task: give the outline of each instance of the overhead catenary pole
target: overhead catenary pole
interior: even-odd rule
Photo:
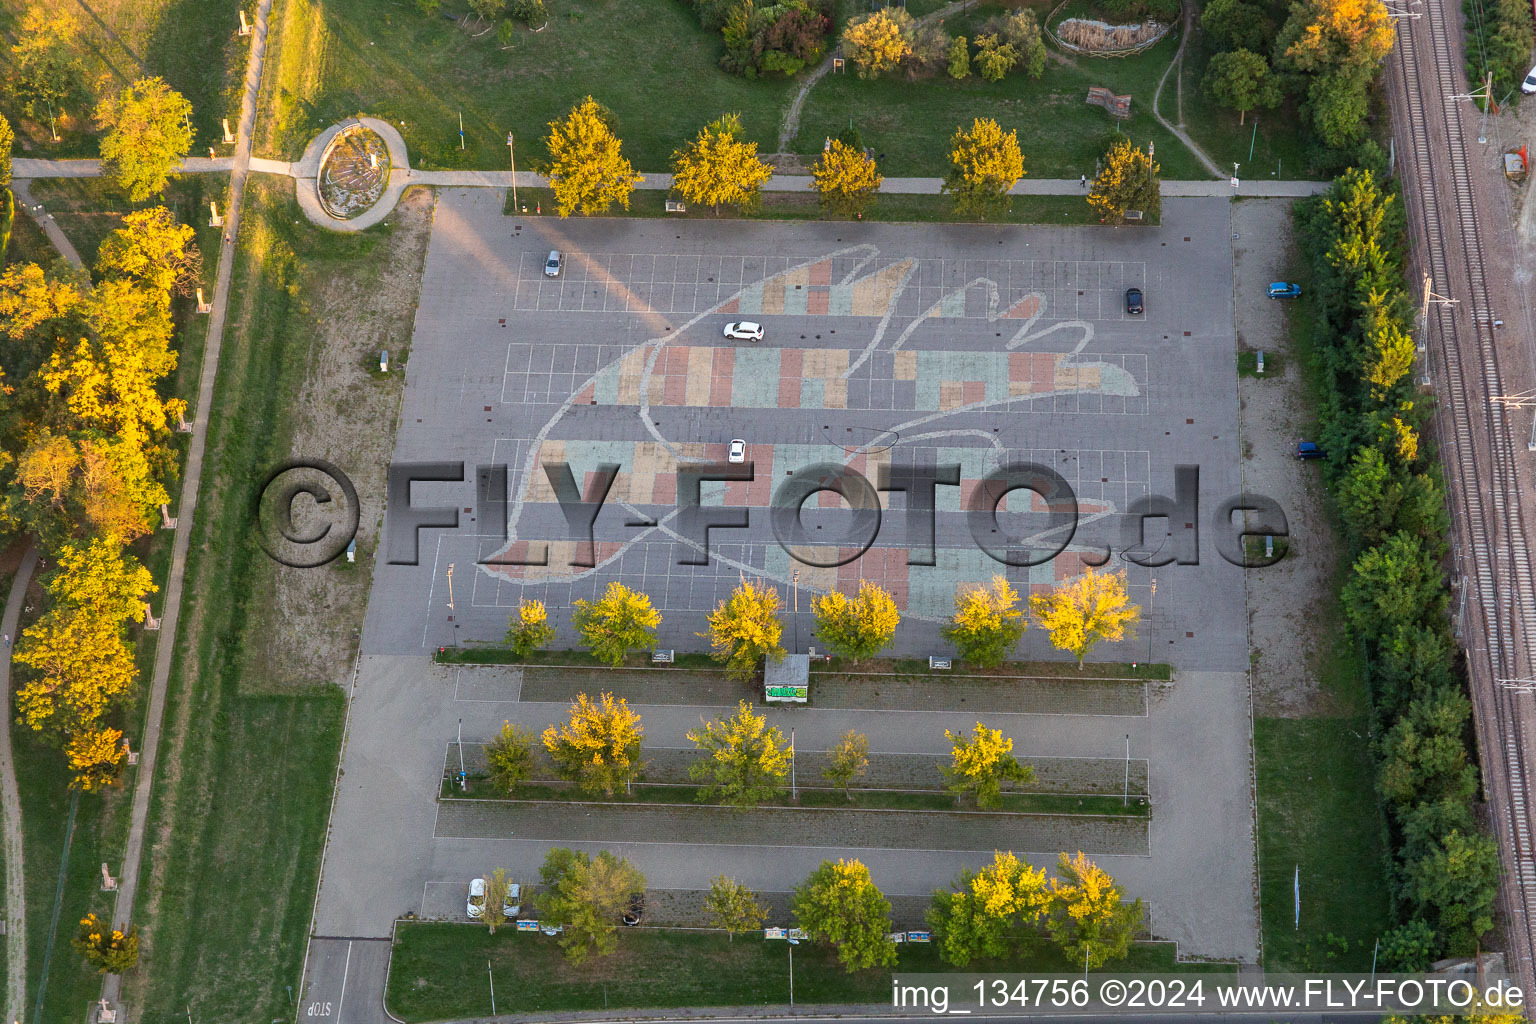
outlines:
[[[494,979],[491,968],[491,961],[487,960],[487,968],[490,991],[491,1009],[492,1016],[496,1015],[494,991]]]

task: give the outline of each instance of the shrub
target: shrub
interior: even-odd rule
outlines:
[[[947,53],[947,69],[950,76],[956,79],[964,79],[970,76],[971,66],[968,42],[964,36],[959,36],[951,39]]]

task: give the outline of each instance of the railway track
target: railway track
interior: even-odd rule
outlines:
[[[1434,304],[1423,330],[1433,336],[1431,376],[1439,397],[1435,420],[1450,472],[1454,554],[1466,602],[1462,623],[1487,798],[1505,872],[1504,905],[1507,914],[1510,966],[1530,992],[1536,973],[1536,854],[1531,835],[1529,766],[1536,756],[1528,747],[1536,736],[1536,708],[1531,693],[1501,685],[1501,680],[1532,679],[1531,652],[1536,649],[1536,604],[1529,541],[1525,528],[1516,451],[1505,406],[1492,399],[1506,393],[1495,336],[1478,222],[1479,213],[1462,124],[1463,92],[1457,11],[1447,0],[1425,0],[1422,18],[1398,18],[1395,55],[1401,107],[1412,161],[1409,188],[1404,189],[1410,217],[1418,221],[1416,259],[1440,292],[1457,297],[1457,305]]]

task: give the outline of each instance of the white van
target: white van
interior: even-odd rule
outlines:
[[[563,264],[563,256],[561,252],[557,251],[550,251],[544,266],[544,275],[550,277],[559,277]]]

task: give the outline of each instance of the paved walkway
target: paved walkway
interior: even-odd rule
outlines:
[[[395,128],[382,120],[364,117],[359,120],[382,136],[390,152],[392,167],[389,185],[376,205],[358,217],[343,221],[333,218],[320,207],[315,183],[320,155],[340,126],[332,126],[312,141],[300,161],[293,163],[261,158],[248,158],[248,170],[295,178],[298,201],[312,222],[336,231],[353,232],[364,230],[386,219],[407,187],[413,186],[511,188],[515,180],[513,172],[483,170],[431,171],[411,169],[403,139]],[[1296,180],[1243,182],[1236,188],[1224,180],[1164,180],[1160,185],[1163,197],[1215,197],[1241,195],[1260,197],[1305,197],[1326,191],[1329,182]],[[100,161],[16,159],[13,171],[19,187],[24,188],[28,178],[89,177],[101,174]],[[1079,179],[1024,179],[1010,190],[1011,195],[1086,195],[1086,189]],[[931,177],[886,177],[881,188],[882,193],[940,195],[944,179]],[[806,192],[812,187],[810,175],[776,175],[763,186],[766,192]],[[190,158],[177,169],[181,173],[211,173],[231,170],[231,159]],[[637,187],[644,190],[669,190],[673,184],[671,174],[645,174]],[[515,174],[516,186],[523,188],[549,187],[547,177],[526,170]],[[1181,130],[1169,124],[1170,130],[1182,136]]]
[[[226,216],[225,241],[220,253],[188,455],[185,466],[170,568],[164,590],[165,597],[137,776],[135,782],[130,824],[113,922],[115,928],[125,927],[133,915],[145,841],[146,828],[171,665],[175,650],[187,556],[195,518],[234,261],[233,239],[238,238],[243,188],[249,171],[252,134],[271,0],[261,0],[256,15],[252,45],[248,61]],[[103,981],[102,998],[114,1005],[120,1002],[121,976],[108,974]]]
[[[30,193],[28,180],[13,178],[12,189],[16,204],[20,208],[37,223],[58,252],[71,264],[83,269],[85,264],[70,240],[58,226],[51,214],[43,210],[42,205],[34,200]]]
[[[26,951],[24,852],[20,806],[9,722],[0,723],[0,808],[3,812],[1,841],[5,865],[4,911],[6,974],[6,1020],[21,1021],[25,1015]],[[0,664],[0,707],[10,708],[9,681],[12,638],[18,635],[22,604],[38,560],[37,547],[29,543],[13,580],[0,625],[6,638]]]

